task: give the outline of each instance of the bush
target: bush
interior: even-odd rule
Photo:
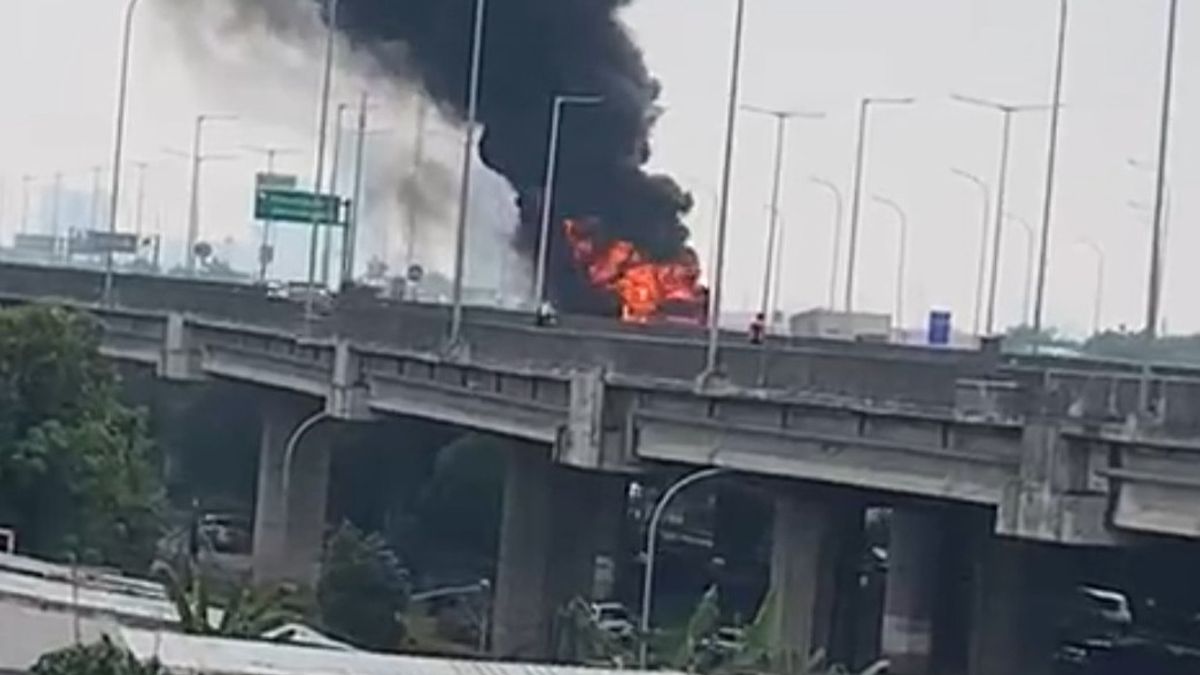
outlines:
[[[374,533],[367,535],[346,523],[328,541],[316,598],[323,627],[337,637],[365,648],[376,650],[395,650],[406,635],[399,615],[406,609],[410,589],[408,575],[381,536]]]
[[[31,670],[31,675],[165,675],[165,670],[156,662],[141,663],[130,653],[114,644],[106,637],[99,642],[91,645],[72,647],[45,655],[38,660]]]

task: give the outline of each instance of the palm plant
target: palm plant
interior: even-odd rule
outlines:
[[[247,585],[235,589],[223,607],[214,603],[208,582],[188,564],[174,566],[161,562],[155,564],[155,574],[162,579],[168,595],[178,612],[180,629],[187,634],[228,637],[255,638],[295,618],[295,614],[285,606],[292,594],[285,586],[263,591]]]
[[[719,644],[716,639],[720,614],[716,587],[707,590],[689,619],[682,641],[672,663],[672,667],[686,672],[710,675],[761,675],[774,672],[794,673],[794,664],[803,661],[802,669],[794,675],[853,675],[852,671],[840,664],[829,664],[824,650],[818,650],[806,659],[779,648],[772,630],[782,609],[778,595],[773,589],[766,594],[752,622],[741,631],[741,639],[735,644]],[[857,675],[880,675],[890,666],[887,660],[878,660]]]

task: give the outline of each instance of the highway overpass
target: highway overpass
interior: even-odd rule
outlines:
[[[230,380],[262,387],[265,403],[255,540],[259,575],[310,578],[320,543],[328,464],[320,433],[306,437],[296,458],[286,458],[287,437],[305,424],[328,419],[362,423],[392,415],[420,418],[532,440],[549,449],[544,456],[510,460],[497,588],[496,649],[516,652],[543,636],[550,606],[583,577],[585,564],[561,565],[563,556],[582,562],[595,547],[580,519],[620,508],[622,477],[674,467],[721,467],[765,480],[776,502],[774,582],[793,599],[784,625],[797,650],[819,642],[828,550],[844,545],[841,526],[868,504],[894,504],[913,570],[937,567],[929,543],[950,531],[941,513],[990,513],[971,530],[977,558],[1003,569],[1020,568],[1031,554],[1019,541],[1066,546],[1114,546],[1162,535],[1200,539],[1200,372],[1113,362],[1006,358],[994,343],[977,352],[792,339],[755,347],[733,333],[725,336],[721,362],[727,377],[713,384],[697,382],[704,360],[704,335],[687,329],[631,327],[592,318],[566,316],[556,327],[538,327],[525,315],[471,307],[466,315],[465,348],[446,349],[447,308],[342,297],[326,315],[310,321],[294,303],[270,300],[258,286],[119,275],[112,305],[100,303],[101,276],[91,271],[0,264],[0,303],[60,303],[90,311],[104,326],[103,351],[113,358],[154,368],[161,377],[178,381]],[[937,590],[937,582],[916,571],[889,580],[890,653],[902,659],[928,650],[928,605],[918,599]],[[1010,598],[995,597],[987,604],[982,652],[1004,654],[1029,626],[998,625],[1023,613]],[[1013,579],[990,567],[979,578],[1002,596]],[[982,658],[970,675],[991,675],[987,669]]]

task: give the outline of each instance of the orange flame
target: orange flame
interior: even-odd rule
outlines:
[[[675,259],[662,262],[652,262],[628,240],[617,240],[605,243],[593,238],[586,223],[575,218],[564,221],[566,238],[571,248],[573,258],[584,272],[592,285],[613,292],[620,302],[622,321],[646,324],[661,321],[699,325],[705,321],[707,290],[699,282],[700,270],[697,257],[690,248]]]

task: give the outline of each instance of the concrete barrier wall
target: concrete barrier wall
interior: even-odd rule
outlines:
[[[723,333],[721,366],[732,383],[743,387],[805,392],[820,391],[883,401],[899,401],[942,408],[954,407],[956,381],[963,377],[979,376],[993,370],[997,358],[989,353],[797,338],[773,338],[764,346],[749,345],[744,334]],[[311,325],[304,323],[304,308],[298,303],[268,299],[262,286],[156,276],[119,274],[114,279],[114,295],[120,308],[182,312],[257,327],[351,340],[405,351],[438,352],[445,346],[450,315],[449,307],[349,297],[337,302],[331,312]],[[693,382],[706,364],[706,335],[702,329],[679,326],[632,326],[600,317],[562,316],[555,327],[535,327],[529,314],[472,306],[465,311],[464,339],[469,343],[471,358],[486,362],[559,368],[598,367],[629,376]],[[97,271],[32,265],[2,264],[0,268],[0,295],[36,298],[65,298],[83,303],[100,300],[104,276]]]

